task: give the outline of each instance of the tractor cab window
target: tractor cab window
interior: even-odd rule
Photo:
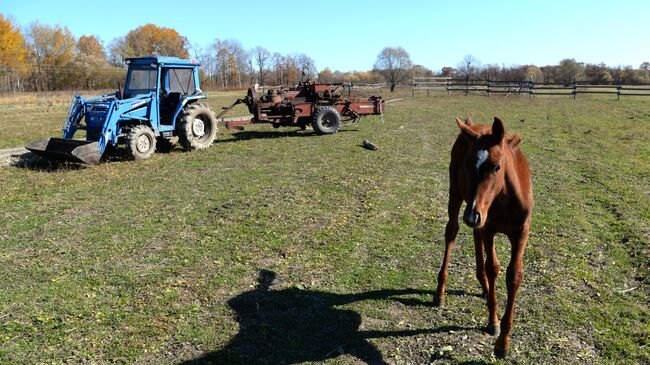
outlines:
[[[156,91],[157,79],[158,73],[157,68],[147,66],[141,67],[136,66],[130,69],[129,77],[126,84],[125,94],[125,98]]]
[[[167,68],[164,70],[165,90],[168,93],[178,93],[182,95],[193,94],[196,89],[194,77],[192,68]]]

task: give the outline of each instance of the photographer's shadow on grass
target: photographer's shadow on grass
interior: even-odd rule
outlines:
[[[396,296],[414,294],[431,296],[433,292],[413,289],[387,289],[354,294],[341,294],[292,288],[276,290],[270,288],[276,275],[273,271],[261,270],[258,279],[258,286],[253,290],[245,292],[229,300],[228,305],[236,314],[236,318],[239,323],[239,332],[221,349],[182,363],[184,365],[199,364],[294,364],[309,361],[322,361],[345,354],[351,355],[368,364],[386,364],[380,351],[367,339],[374,338],[410,336],[427,333],[435,333],[465,329],[454,326],[449,326],[431,329],[396,330],[390,331],[360,331],[361,315],[353,310],[336,308],[351,303],[364,300],[390,300]]]

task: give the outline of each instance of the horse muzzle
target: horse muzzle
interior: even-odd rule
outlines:
[[[468,204],[468,205],[465,210],[463,217],[464,223],[470,227],[475,228],[477,228],[481,226],[482,222],[481,220],[482,218],[480,213]]]

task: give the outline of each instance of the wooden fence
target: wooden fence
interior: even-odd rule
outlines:
[[[417,90],[426,90],[429,97],[431,91],[445,91],[449,94],[453,92],[461,92],[465,95],[476,94],[480,95],[503,94],[507,96],[515,94],[523,94],[531,97],[539,95],[556,95],[571,96],[575,99],[578,94],[593,94],[616,95],[618,100],[622,96],[650,96],[650,83],[628,84],[619,83],[610,85],[598,85],[575,81],[569,84],[557,83],[537,83],[530,81],[504,81],[469,79],[459,79],[436,77],[414,77],[411,86],[413,97]]]

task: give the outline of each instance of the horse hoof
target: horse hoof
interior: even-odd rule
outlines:
[[[436,307],[443,307],[445,304],[445,300],[444,298],[440,298],[434,297],[433,304]]]
[[[503,359],[507,357],[508,353],[508,349],[506,348],[501,349],[497,347],[495,347],[494,352],[497,359]]]
[[[498,336],[500,333],[500,327],[497,323],[497,325],[488,325],[487,328],[487,333],[492,336]]]

